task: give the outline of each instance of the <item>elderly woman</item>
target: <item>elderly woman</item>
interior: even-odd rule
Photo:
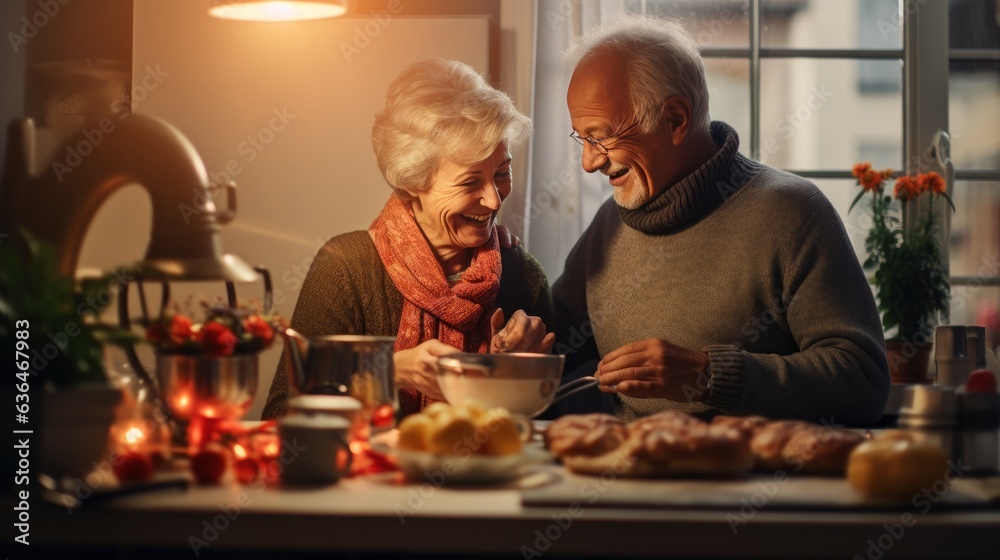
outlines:
[[[395,336],[394,370],[403,414],[419,411],[430,402],[443,399],[436,380],[435,358],[452,352],[523,351],[549,352],[555,337],[545,329],[554,322],[549,285],[539,262],[519,248],[501,248],[494,223],[503,201],[511,192],[511,149],[530,133],[531,121],[516,110],[508,96],[492,87],[467,64],[435,58],[409,66],[391,83],[384,108],[376,117],[371,137],[379,169],[393,192],[368,231],[357,231],[333,237],[321,248],[305,278],[290,325],[305,336],[340,334]],[[284,414],[288,386],[285,358],[281,359],[262,415],[266,420]]]

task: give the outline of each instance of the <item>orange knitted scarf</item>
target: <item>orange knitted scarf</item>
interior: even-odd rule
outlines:
[[[395,351],[410,349],[427,340],[436,339],[467,352],[487,352],[491,331],[489,321],[494,310],[501,274],[501,262],[498,239],[495,227],[488,241],[477,249],[470,266],[455,285],[451,286],[441,266],[418,225],[411,204],[393,194],[370,227],[378,253],[390,277],[404,299],[401,319],[394,347]],[[400,388],[400,408],[406,414],[418,411],[433,401],[414,388]]]

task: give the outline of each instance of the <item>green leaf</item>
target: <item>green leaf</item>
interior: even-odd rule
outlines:
[[[945,192],[941,192],[940,195],[944,197],[951,209],[953,213],[956,212],[956,208],[951,199],[949,195]]]
[[[850,213],[853,209],[856,204],[861,200],[866,193],[866,191],[862,190],[855,198],[850,205],[848,213]]]

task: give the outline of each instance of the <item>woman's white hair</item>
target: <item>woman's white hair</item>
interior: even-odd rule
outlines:
[[[517,110],[508,95],[494,88],[469,65],[459,61],[436,58],[422,61],[407,67],[391,84],[386,95],[386,106],[376,115],[372,131],[372,143],[378,166],[387,183],[404,199],[412,199],[415,194],[430,188],[442,159],[448,158],[462,165],[471,165],[486,159],[503,140],[511,150],[531,132],[532,121]]]
[[[573,67],[583,58],[600,49],[606,49],[621,56],[628,64],[627,85],[632,112],[638,120],[640,133],[651,133],[657,128],[662,112],[664,99],[679,94],[691,103],[691,117],[693,126],[707,130],[710,123],[708,108],[709,98],[703,61],[695,40],[678,21],[648,16],[626,14],[590,30],[565,52],[565,57]]]

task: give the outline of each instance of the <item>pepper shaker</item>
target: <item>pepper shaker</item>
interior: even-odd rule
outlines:
[[[958,394],[958,435],[956,442],[960,451],[957,456],[968,469],[970,474],[985,475],[995,475],[1000,467],[1000,396],[997,392],[997,381],[995,376],[989,369],[979,369],[970,374],[965,386]]]

